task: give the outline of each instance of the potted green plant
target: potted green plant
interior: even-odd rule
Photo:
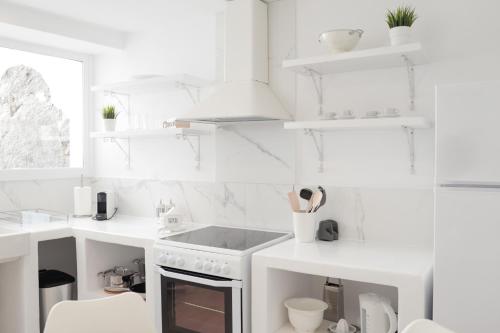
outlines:
[[[386,21],[390,29],[389,33],[392,46],[405,44],[411,42],[411,27],[418,17],[416,13],[414,8],[410,6],[401,6],[393,10],[388,10],[386,14]]]
[[[114,131],[116,126],[116,119],[118,115],[113,105],[108,105],[102,108],[102,114],[104,126],[105,131]]]

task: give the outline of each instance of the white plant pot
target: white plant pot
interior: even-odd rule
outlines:
[[[397,27],[391,28],[389,31],[390,41],[392,46],[407,44],[411,42],[411,27],[405,26],[399,26]]]
[[[104,127],[105,131],[112,132],[110,131],[115,131],[116,125],[116,119],[103,119]]]

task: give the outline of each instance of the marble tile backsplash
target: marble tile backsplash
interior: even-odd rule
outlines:
[[[57,211],[66,212],[71,212],[73,205],[73,187],[80,183],[80,179],[60,179],[58,180],[44,180],[22,181],[6,181],[0,182],[0,210],[3,211],[23,209],[33,209],[40,208]]]
[[[84,181],[92,186],[94,193],[105,190],[113,190],[116,194],[120,214],[154,217],[156,206],[160,199],[167,201],[172,200],[187,220],[204,224],[219,224],[283,230],[292,230],[292,218],[286,194],[294,188],[297,190],[307,185],[291,184],[269,184],[222,182],[192,182],[124,179],[92,178]],[[410,189],[354,188],[326,186],[328,197],[327,203],[319,212],[320,219],[333,219],[339,222],[341,238],[346,239],[366,240],[432,247],[433,195],[432,189]],[[72,191],[79,183],[78,179],[59,180],[0,182],[0,210],[43,208],[71,213],[73,208]]]
[[[292,230],[292,218],[286,194],[294,188],[298,189],[307,186],[295,184],[267,184],[224,182],[211,183],[207,182],[189,182],[118,179],[91,179],[94,191],[111,190],[118,194],[118,206],[122,214],[153,217],[156,204],[162,199],[167,201],[172,199],[186,218],[196,223],[241,226],[285,230]],[[327,186],[328,202],[319,212],[320,219],[333,219],[339,222],[341,237],[345,239],[368,240],[432,247],[432,230],[433,194],[432,189],[414,189],[350,188]]]

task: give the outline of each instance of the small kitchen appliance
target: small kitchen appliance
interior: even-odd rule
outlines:
[[[361,325],[361,333],[392,333],[396,332],[398,326],[397,323],[397,317],[394,310],[391,305],[389,299],[373,293],[359,294]]]
[[[95,219],[100,221],[104,220],[108,220],[112,218],[116,212],[114,196],[114,192],[98,192],[97,195],[97,213]]]
[[[293,237],[288,233],[218,226],[206,226],[196,229],[190,229],[184,232],[161,237],[155,244],[154,257],[156,268],[161,278],[161,301],[162,333],[192,332],[197,333],[222,332],[227,333],[250,333],[250,300],[251,254],[256,251]]]

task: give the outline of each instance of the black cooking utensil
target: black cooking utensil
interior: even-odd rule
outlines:
[[[319,186],[318,185],[318,189],[322,194],[323,195],[321,200],[320,205],[314,210],[316,211],[326,203],[326,191],[323,187]]]
[[[305,189],[301,189],[300,192],[299,196],[303,199],[309,201],[313,195],[313,191],[307,188],[303,188]]]

